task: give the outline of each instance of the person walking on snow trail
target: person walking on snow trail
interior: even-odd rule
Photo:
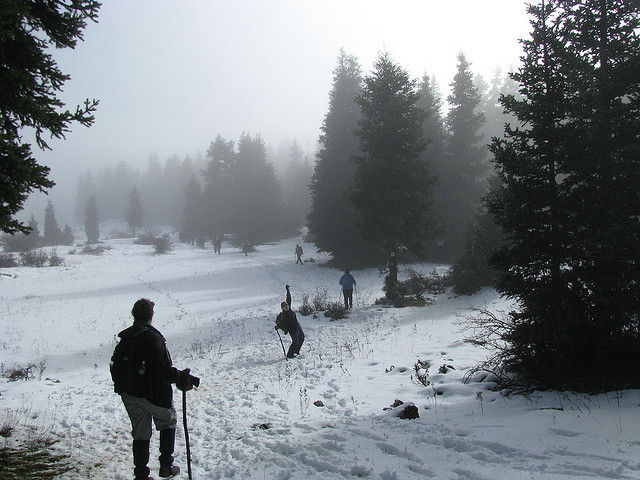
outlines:
[[[296,262],[297,265],[298,263],[302,265],[303,263],[301,259],[302,253],[303,255],[303,250],[301,246],[298,244],[297,244],[295,249],[295,253],[297,257]]]
[[[248,253],[251,249],[251,247],[248,240],[245,239],[242,244],[242,250],[246,257],[248,254]]]
[[[281,303],[282,310],[276,318],[275,330],[282,329],[284,334],[288,334],[291,336],[292,342],[286,355],[287,358],[295,358],[300,353],[300,349],[305,339],[304,333],[298,321],[295,313],[290,308],[289,304],[286,301]]]
[[[353,305],[353,290],[356,285],[356,281],[350,273],[349,269],[345,269],[344,274],[340,277],[339,283],[341,286],[344,299],[345,308],[350,309]]]
[[[174,367],[164,338],[160,332],[151,325],[154,303],[148,299],[142,298],[135,302],[131,312],[134,318],[133,325],[117,334],[121,339],[116,346],[111,360],[110,369],[115,391],[120,395],[131,422],[133,442],[132,446],[135,480],[150,480],[148,467],[152,420],[160,434],[159,476],[164,478],[174,476],[180,472],[180,468],[173,464],[173,457],[177,417],[173,402],[172,384],[182,391],[188,391],[199,384],[199,379],[191,375],[188,368],[181,371]]]

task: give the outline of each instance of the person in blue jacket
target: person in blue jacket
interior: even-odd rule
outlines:
[[[345,308],[352,308],[353,304],[353,290],[356,284],[354,277],[350,273],[349,269],[345,269],[344,274],[340,277],[339,283],[342,287],[342,290],[344,298]]]

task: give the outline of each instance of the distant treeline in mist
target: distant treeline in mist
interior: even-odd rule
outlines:
[[[320,250],[331,253],[337,263],[370,264],[379,261],[387,253],[363,234],[363,219],[352,198],[362,141],[361,135],[362,109],[358,102],[365,86],[365,78],[356,57],[341,51],[335,68],[328,109],[321,131],[315,165],[295,141],[282,144],[275,150],[267,146],[259,135],[242,134],[239,139],[226,139],[219,135],[211,141],[206,153],[180,159],[174,155],[161,162],[156,155],[150,157],[146,168],[140,170],[123,161],[115,166],[84,174],[78,177],[74,219],[77,224],[85,222],[86,210],[92,195],[96,198],[99,221],[125,220],[131,229],[161,225],[172,226],[186,242],[228,234],[258,242],[290,236],[302,225],[309,225],[309,238]],[[426,74],[410,84],[417,99],[414,105],[422,111],[421,133],[427,145],[419,154],[429,178],[426,195],[432,199],[429,208],[431,217],[428,248],[419,256],[432,260],[453,262],[460,258],[470,237],[489,235],[492,242],[500,233],[498,229],[479,226],[492,223],[479,208],[479,200],[486,191],[492,173],[487,147],[493,136],[501,136],[506,122],[511,121],[499,103],[500,95],[517,94],[517,85],[498,69],[490,82],[473,73],[470,64],[461,53],[457,60],[457,72],[449,85],[449,92],[444,99],[433,76]],[[142,208],[142,221],[131,221],[133,188]]]
[[[95,195],[100,222],[112,220],[124,220],[131,230],[141,227],[170,226],[180,233],[181,239],[191,242],[203,237],[211,239],[218,235],[229,234],[256,242],[282,238],[294,234],[298,226],[302,224],[310,203],[308,187],[312,170],[308,156],[295,141],[280,145],[274,153],[268,155],[265,143],[259,135],[242,134],[237,142],[225,139],[219,135],[211,142],[205,154],[181,159],[173,155],[161,163],[155,155],[148,160],[147,168],[139,171],[123,160],[115,168],[106,167],[95,173],[90,172],[78,177],[74,219],[79,224],[84,223],[89,200]],[[139,200],[142,220],[136,221],[131,215],[139,209],[130,204]],[[278,176],[270,157],[274,157],[281,170]]]

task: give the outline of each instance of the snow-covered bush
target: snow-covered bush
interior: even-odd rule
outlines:
[[[49,258],[49,266],[59,266],[64,265],[64,261],[62,257],[61,257],[57,254],[56,250],[53,250],[50,255]]]
[[[33,267],[42,267],[46,264],[49,259],[49,255],[45,251],[41,249],[32,250],[25,252],[20,252],[20,264],[24,266]]]
[[[299,308],[297,312],[304,316],[310,315],[310,314],[314,313],[314,310],[309,301],[309,297],[307,294],[303,294],[302,297],[302,304]]]
[[[153,243],[155,254],[165,254],[171,251],[173,247],[170,236],[168,234],[164,234],[155,238]]]
[[[94,245],[96,246],[89,245],[85,245],[80,252],[80,254],[91,255],[102,255],[105,251],[110,249],[112,247],[110,247],[103,245]]]
[[[9,253],[0,253],[0,268],[9,268],[18,266],[18,264],[13,255]]]
[[[323,316],[331,318],[335,320],[345,318],[347,315],[347,310],[342,303],[338,302],[333,302],[328,304]]]

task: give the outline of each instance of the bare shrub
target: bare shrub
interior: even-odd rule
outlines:
[[[25,366],[20,366],[18,365],[11,367],[0,366],[0,375],[6,378],[10,381],[17,381],[21,380],[25,381],[36,378],[41,378],[46,368],[47,359],[43,359],[36,363],[31,363]]]
[[[56,250],[53,250],[49,258],[49,266],[60,266],[64,265],[64,259],[58,255]]]
[[[316,288],[314,297],[312,300],[312,306],[315,311],[322,311],[328,309],[330,304],[327,300],[328,296],[326,288],[321,290]]]
[[[309,297],[307,294],[303,294],[302,297],[302,304],[298,310],[298,314],[299,313],[304,316],[310,315],[310,314],[314,313],[314,309],[313,308],[309,302]]]
[[[47,262],[49,258],[48,254],[44,250],[39,249],[35,250],[31,250],[26,252],[20,252],[20,264],[24,266],[33,267],[43,267]]]
[[[168,253],[172,250],[173,246],[170,236],[167,234],[163,234],[155,239],[153,243],[154,249],[155,254],[164,254]]]
[[[53,480],[68,472],[73,468],[69,461],[69,455],[52,454],[49,447],[55,442],[50,439],[44,440],[38,439],[26,442],[16,447],[4,446],[0,447],[0,466],[2,464],[3,478],[10,479],[26,479]]]
[[[89,245],[85,245],[79,253],[81,254],[92,255],[101,255],[106,251],[110,249],[111,249],[111,247],[103,245],[94,245],[96,246]]]
[[[328,304],[323,316],[331,318],[335,320],[345,318],[347,315],[347,310],[342,303],[338,302],[333,302]]]
[[[510,388],[516,388],[513,379],[505,370],[505,364],[513,353],[508,347],[507,339],[514,333],[514,325],[508,316],[503,318],[486,309],[474,309],[473,314],[462,316],[458,323],[464,332],[471,334],[464,338],[465,342],[488,349],[494,353],[491,357],[472,368],[466,373],[462,381],[466,383],[473,374],[481,371],[488,372],[494,375],[502,386]]]
[[[423,361],[419,359],[414,365],[414,377],[412,374],[412,380],[414,379],[422,385],[426,387],[430,385],[430,381],[428,379],[428,370],[430,367],[430,361]]]
[[[16,267],[19,265],[18,264],[14,256],[10,253],[0,253],[0,268],[7,268]]]

